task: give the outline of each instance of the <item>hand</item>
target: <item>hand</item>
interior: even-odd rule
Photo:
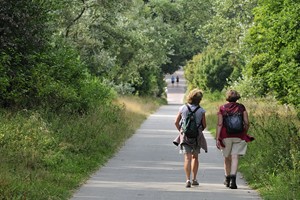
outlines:
[[[216,146],[220,151],[221,147],[220,142],[217,138],[216,142]]]
[[[220,150],[225,147],[224,143],[218,139],[216,141],[216,145],[219,150]]]

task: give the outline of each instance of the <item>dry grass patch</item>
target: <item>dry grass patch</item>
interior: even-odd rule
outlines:
[[[132,113],[140,114],[145,116],[149,116],[151,114],[159,108],[161,104],[157,99],[149,97],[143,97],[143,98],[132,96],[124,96],[118,98],[117,103],[123,105],[125,108],[127,112]]]

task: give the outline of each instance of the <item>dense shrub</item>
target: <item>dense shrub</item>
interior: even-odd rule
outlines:
[[[300,179],[300,122],[297,116],[296,110],[291,106],[284,106],[280,105],[272,98],[253,99],[248,97],[238,100],[245,105],[249,115],[250,125],[249,134],[255,137],[254,141],[248,144],[247,154],[240,160],[240,170],[248,183],[254,188],[259,191],[263,199],[270,199],[274,200],[287,199],[299,199],[300,195],[299,191]],[[225,100],[220,101],[223,97],[216,99],[217,95],[209,94],[204,96],[202,104],[206,110],[208,128],[214,135],[217,122],[217,110],[219,105],[223,104]]]
[[[39,1],[11,1],[3,0],[0,5],[0,13],[1,21],[5,28],[0,30],[0,106],[6,108],[22,109],[24,108],[28,109],[42,107],[56,111],[79,112],[87,111],[97,101],[104,103],[111,102],[113,94],[108,87],[104,86],[97,78],[93,78],[89,73],[78,52],[67,39],[55,34],[56,27],[54,27],[55,17],[54,10],[58,8],[53,1],[49,2]]]
[[[258,6],[253,11],[255,16],[253,26],[248,31],[245,43],[246,44],[245,48],[249,61],[246,66],[247,74],[256,80],[259,79],[262,83],[257,86],[266,93],[271,91],[278,101],[294,105],[300,108],[299,87],[300,82],[299,75],[300,69],[299,71],[300,56],[299,58],[300,42],[299,29],[300,5],[299,1],[289,0],[290,1],[280,0],[276,1],[267,0],[263,1],[258,1]]]
[[[296,199],[300,198],[300,186],[299,182],[300,178],[300,148],[299,144],[300,140],[300,125],[295,112],[287,108],[283,108],[282,106],[274,106],[272,103],[267,107],[256,106],[249,109],[251,114],[250,118],[251,122],[250,133],[257,139],[250,144],[247,154],[242,161],[242,170],[247,176],[247,180],[258,188],[267,199]]]
[[[198,55],[194,56],[193,60],[189,61],[185,67],[184,66],[185,72],[185,76],[188,82],[189,88],[194,87],[199,87],[208,91],[222,91],[227,84],[228,80],[232,80],[233,81],[237,79],[240,75],[241,69],[240,67],[242,64],[241,58],[233,53],[226,50],[220,50],[212,48],[207,48],[205,51]]]
[[[125,104],[115,103],[106,105],[98,102],[98,104],[83,114],[60,112],[50,112],[47,110],[25,110],[14,112],[0,109],[0,115],[1,119],[0,126],[0,158],[1,162],[0,169],[0,199],[68,199],[74,190],[93,172],[106,162],[122,145],[125,140],[133,134],[135,129],[139,127],[147,115],[158,107],[153,98],[143,99],[139,99],[127,98]]]

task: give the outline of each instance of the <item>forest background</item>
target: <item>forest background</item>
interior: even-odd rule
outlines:
[[[242,95],[242,100],[250,110],[251,132],[256,138],[247,155],[242,161],[242,170],[252,186],[258,189],[266,199],[300,199],[300,135],[299,131],[300,105],[299,89],[300,37],[300,3],[295,0],[147,0],[75,0],[46,0],[16,1],[0,0],[0,104],[1,108],[0,137],[0,195],[1,199],[67,199],[84,178],[107,160],[118,146],[131,135],[145,117],[163,103],[165,88],[165,75],[174,73],[179,67],[183,66],[189,89],[199,87],[205,91],[211,110],[208,114],[211,125],[210,129],[214,133],[215,107],[222,99],[224,90],[231,88],[237,89]],[[134,124],[136,118],[141,120]],[[98,148],[101,142],[103,148]]]

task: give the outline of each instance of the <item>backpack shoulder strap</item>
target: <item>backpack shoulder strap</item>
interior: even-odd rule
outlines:
[[[197,106],[195,110],[192,112],[195,113],[200,107],[201,106]]]
[[[201,106],[197,106],[195,110],[193,112],[191,109],[188,105],[187,103],[186,105],[189,111],[190,112],[194,114],[200,107]],[[196,127],[199,128],[202,124],[201,123]]]
[[[224,110],[223,115],[223,116],[227,116],[228,114],[227,110],[226,109],[225,105],[222,106]]]
[[[194,111],[192,111],[188,104],[186,104],[187,107],[189,111],[190,112],[194,113],[201,107],[199,106],[198,105]]]
[[[191,109],[188,104],[185,104],[189,111],[190,112],[192,112]]]

